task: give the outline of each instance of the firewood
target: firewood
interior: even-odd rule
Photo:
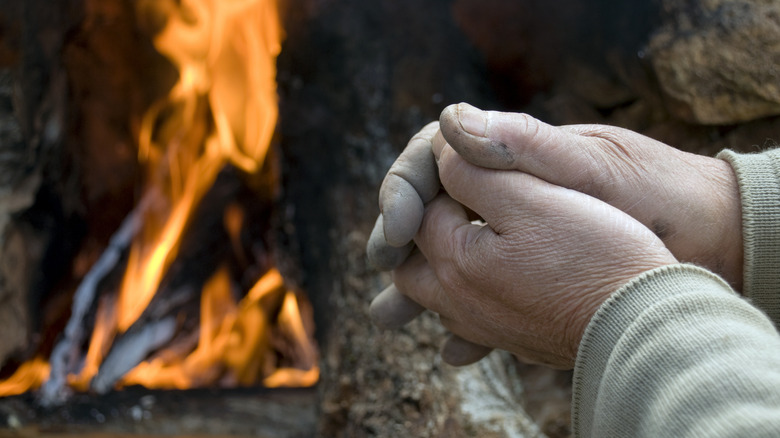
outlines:
[[[101,281],[114,269],[142,224],[142,216],[148,204],[153,201],[150,195],[144,199],[125,220],[111,239],[109,245],[81,282],[74,295],[71,316],[65,329],[62,338],[55,347],[50,357],[51,370],[49,379],[42,387],[39,396],[41,405],[48,406],[64,403],[72,393],[67,384],[67,375],[73,373],[78,373],[78,368],[83,356],[82,346],[92,327],[85,327],[87,314],[97,306],[98,288]]]

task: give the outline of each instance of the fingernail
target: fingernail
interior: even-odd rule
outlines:
[[[465,103],[460,103],[458,106],[458,119],[460,124],[464,131],[476,136],[482,137],[485,135],[486,127],[486,116],[484,111]]]

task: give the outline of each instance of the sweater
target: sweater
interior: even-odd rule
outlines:
[[[572,423],[575,437],[780,437],[780,316],[780,149],[757,154],[739,154],[726,150],[717,156],[731,164],[737,176],[742,204],[744,255],[744,297],[739,296],[718,276],[697,266],[685,264],[667,266],[644,273],[621,288],[602,305],[588,324],[578,351],[573,378]]]

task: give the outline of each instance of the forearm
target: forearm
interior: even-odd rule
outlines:
[[[579,350],[574,376],[573,423],[576,436],[768,436],[780,430],[780,337],[765,316],[736,295],[721,279],[701,269],[688,265],[676,265],[646,273],[622,288],[599,309],[587,329]]]

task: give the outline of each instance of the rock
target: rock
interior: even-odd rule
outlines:
[[[673,116],[687,122],[710,125],[739,123],[767,116],[780,114],[780,44],[780,3],[769,0],[665,0],[663,5],[667,15],[665,23],[650,41],[647,52],[666,99],[667,108]]]

